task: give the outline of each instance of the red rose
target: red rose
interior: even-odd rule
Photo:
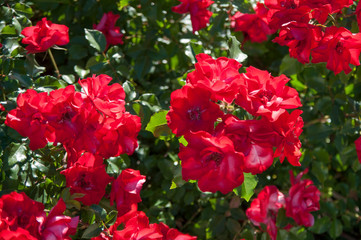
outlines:
[[[176,229],[172,228],[170,228],[165,224],[163,223],[159,223],[157,226],[162,234],[163,234],[163,239],[161,240],[196,240],[197,238],[197,237],[182,233]]]
[[[264,4],[258,2],[255,10],[256,14],[245,14],[240,12],[236,12],[231,18],[231,27],[236,31],[243,31],[245,38],[245,40],[249,40],[253,42],[262,42],[267,40],[268,36],[275,32],[269,27],[269,13],[268,15],[269,10],[265,8]]]
[[[290,79],[283,75],[274,78],[268,71],[263,71],[253,67],[248,67],[243,75],[244,87],[240,88],[239,93],[236,99],[236,104],[237,104],[245,109],[254,116],[265,116],[271,121],[276,121],[281,114],[285,112],[285,109],[290,109],[302,106],[298,93],[295,89],[285,85]]]
[[[109,13],[104,13],[98,25],[94,24],[93,28],[100,31],[105,35],[107,43],[107,48],[110,44],[111,45],[123,44],[123,35],[120,31],[120,27],[115,27],[116,22],[120,16],[121,15],[115,14],[111,13],[113,12],[107,12]]]
[[[301,116],[302,112],[301,110],[295,110],[290,114],[287,112],[285,112],[279,117],[277,121],[273,122],[272,125],[275,131],[279,133],[280,138],[279,139],[280,141],[275,152],[274,157],[280,157],[281,164],[283,161],[286,156],[289,163],[294,166],[301,166],[299,160],[302,154],[300,150],[301,146],[301,141],[300,143],[299,137],[303,130],[302,129],[304,124],[303,120]]]
[[[68,235],[75,235],[79,219],[79,216],[72,218],[68,216],[64,216],[63,213],[66,209],[66,205],[61,198],[56,205],[52,209],[49,214],[46,218],[41,227],[42,231],[41,230],[42,239],[47,240],[45,239],[61,240],[65,239],[70,240],[72,239]]]
[[[244,179],[243,172],[243,164],[244,158],[243,154],[235,151],[233,142],[226,136],[219,136],[215,137],[204,131],[200,131],[195,133],[190,133],[184,136],[188,143],[187,147],[182,146],[181,144],[179,156],[182,162],[182,178],[187,182],[189,179],[198,180],[198,185],[201,191],[206,191],[213,192],[219,191],[225,194],[231,191],[236,187],[242,184]]]
[[[132,204],[141,202],[140,191],[146,179],[146,177],[140,174],[139,170],[128,169],[124,169],[121,173],[116,180],[112,183],[112,187],[110,195],[110,201],[112,206],[114,201],[115,201],[119,216],[123,215],[131,209]]]
[[[28,231],[20,227],[13,231],[9,230],[0,230],[0,240],[37,240],[37,238],[31,235]]]
[[[133,115],[128,112],[126,112],[119,117],[121,118],[106,118],[103,123],[101,128],[98,129],[95,134],[100,144],[96,154],[98,154],[105,158],[107,158],[115,156],[119,156],[121,154],[126,154],[131,155],[135,150],[138,146],[137,137],[139,132],[141,128],[141,120],[139,116]]]
[[[70,85],[65,88],[54,90],[49,93],[49,102],[44,110],[44,115],[48,121],[47,124],[47,129],[46,136],[49,142],[54,142],[54,145],[58,143],[66,144],[66,142],[72,141],[79,133],[79,132],[82,127],[80,122],[74,121],[77,119],[79,111],[75,104],[76,100],[75,89],[73,85]]]
[[[125,110],[124,105],[125,93],[122,87],[118,82],[110,86],[108,85],[112,79],[109,75],[102,74],[98,76],[94,75],[93,76],[79,81],[79,83],[84,91],[85,95],[90,99],[94,105],[96,109],[109,116],[115,117],[120,116]]]
[[[235,150],[244,154],[244,172],[249,172],[253,174],[261,173],[271,166],[273,162],[273,148],[279,140],[278,133],[271,128],[265,121],[255,120],[240,120],[233,115],[228,115],[223,118],[223,122],[217,125],[216,131],[216,135],[224,135],[230,138],[234,144]]]
[[[18,235],[20,239],[24,236],[31,236],[37,239],[41,239],[39,231],[40,227],[43,222],[45,218],[44,205],[31,199],[23,193],[12,192],[12,193],[4,195],[0,198],[0,230],[6,230],[16,232],[11,234],[14,235],[14,239],[16,239],[15,236]],[[0,236],[5,239],[5,232],[1,232]],[[20,230],[22,229],[27,231]]]
[[[115,231],[113,235],[113,239],[116,240],[163,240],[163,236],[160,231],[156,224],[149,224],[149,220],[147,216],[142,212],[141,211],[138,215],[128,220],[126,224],[124,229],[120,231]]]
[[[223,116],[223,113],[220,109],[219,105],[211,101],[210,102],[211,92],[206,89],[198,87],[192,87],[188,85],[184,85],[181,89],[172,92],[171,96],[170,109],[166,117],[169,126],[172,130],[172,132],[179,136],[183,135],[191,131],[195,132],[201,130],[206,131],[212,133],[214,129],[214,124],[218,118]]]
[[[309,62],[310,58],[311,50],[318,46],[318,44],[322,37],[323,33],[320,27],[306,23],[299,23],[294,21],[283,25],[280,31],[279,36],[272,41],[277,43],[283,46],[285,45],[289,47],[289,52],[291,57],[299,59],[297,60],[304,64]]]
[[[324,36],[317,47],[312,50],[312,63],[327,62],[326,67],[331,70],[336,74],[337,74],[343,71],[347,74],[352,70],[349,65],[350,63],[356,66],[360,65],[359,57],[361,52],[361,33],[355,34],[352,33],[348,30],[342,27],[338,28],[334,26],[330,26],[332,27],[327,27]]]
[[[285,202],[284,195],[276,188],[278,187],[271,185],[273,186],[267,186],[258,194],[257,198],[252,201],[250,208],[247,209],[246,212],[247,217],[251,220],[254,225],[258,226],[262,223],[267,225],[267,231],[270,236],[272,240],[276,240],[277,236],[277,231],[276,222],[277,214],[279,209],[285,206]]]
[[[271,10],[273,14],[269,23],[271,28],[275,30],[279,29],[283,24],[288,22],[295,21],[299,23],[308,23],[311,18],[311,8],[305,5],[301,6],[299,0],[265,0],[265,5]]]
[[[29,137],[30,141],[29,146],[31,150],[34,150],[45,147],[48,141],[45,136],[46,129],[46,125],[47,121],[43,114],[45,106],[46,107],[49,100],[47,93],[37,93],[34,89],[29,89],[24,93],[19,94],[17,98],[17,108],[12,110],[8,112],[5,122],[6,125],[18,131],[21,135],[25,137]]]
[[[225,101],[231,104],[241,86],[241,76],[238,70],[242,65],[234,59],[230,59],[225,57],[214,59],[210,56],[206,54],[201,53],[196,56],[198,62],[195,65],[195,70],[187,75],[187,83],[194,86],[207,89],[212,92],[212,100],[218,100]]]
[[[101,199],[105,193],[105,189],[109,182],[110,182],[114,179],[106,173],[105,166],[90,153],[84,153],[78,161],[74,165],[67,169],[60,172],[61,174],[65,175],[67,185],[70,189],[71,194],[76,193],[83,193],[85,196],[76,199],[86,205],[98,204]]]
[[[22,39],[22,43],[29,44],[25,49],[30,53],[34,53],[43,52],[55,45],[65,45],[69,43],[68,27],[64,25],[55,24],[45,18],[44,18],[35,25],[37,26],[27,27],[22,30],[21,34],[26,37]]]
[[[208,8],[215,1],[207,0],[178,0],[183,3],[180,4],[180,5],[172,7],[172,11],[177,13],[182,14],[189,12],[190,13],[193,30],[193,33],[201,29],[206,27],[209,22],[209,20],[213,13],[207,10],[206,8]]]
[[[295,179],[291,169],[290,172],[290,177],[292,186],[289,191],[289,195],[286,199],[286,216],[293,218],[298,225],[302,225],[306,227],[311,227],[314,223],[314,217],[310,212],[319,210],[320,208],[319,202],[320,198],[320,192],[310,179],[301,180],[301,177],[308,172],[308,168],[303,172],[301,172]]]

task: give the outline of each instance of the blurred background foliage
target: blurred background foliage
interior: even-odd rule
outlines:
[[[229,15],[236,11],[252,12],[252,4],[246,0],[216,0],[210,9],[213,13],[209,26],[193,35],[189,17],[172,12],[171,7],[180,4],[175,0],[15,0],[3,0],[0,9],[0,41],[3,46],[0,52],[0,102],[7,110],[1,113],[0,144],[0,195],[16,190],[23,191],[33,199],[44,203],[49,210],[61,196],[66,200],[69,214],[81,215],[80,231],[73,239],[88,238],[98,235],[103,223],[109,226],[115,221],[116,214],[106,198],[100,204],[82,208],[65,187],[65,177],[59,173],[64,167],[64,150],[59,146],[48,145],[45,149],[29,151],[28,140],[4,125],[6,112],[16,107],[16,96],[30,87],[38,91],[48,91],[74,84],[80,89],[76,82],[93,74],[107,74],[124,87],[127,95],[127,110],[142,117],[142,130],[139,135],[139,147],[133,155],[107,159],[107,173],[116,177],[122,169],[130,167],[138,170],[148,178],[141,193],[142,201],[139,205],[139,210],[145,211],[151,222],[163,221],[171,227],[175,227],[200,239],[269,239],[268,235],[251,224],[244,213],[253,198],[265,185],[275,185],[285,193],[290,189],[289,170],[297,172],[309,168],[308,178],[312,179],[321,192],[321,210],[314,212],[315,224],[312,228],[296,227],[290,231],[280,230],[277,238],[302,240],[323,239],[361,239],[361,167],[355,151],[354,141],[360,134],[361,68],[357,66],[348,76],[343,73],[336,76],[322,64],[303,64],[289,57],[287,48],[272,42],[273,36],[263,44],[246,42],[239,53],[239,42],[243,42],[242,33],[231,32]],[[271,72],[273,76],[285,73],[291,80],[289,84],[299,91],[303,107],[304,131],[301,136],[302,150],[301,167],[296,168],[285,162],[281,164],[276,158],[272,167],[256,177],[247,174],[245,184],[228,195],[201,193],[194,182],[185,183],[181,178],[181,167],[177,154],[181,140],[172,135],[166,124],[165,115],[169,107],[170,93],[185,84],[186,74],[194,69],[195,55],[203,52],[218,57],[244,58],[242,70],[251,65]],[[61,79],[57,78],[48,55],[43,53],[27,55],[21,42],[22,37],[20,33],[23,28],[33,25],[44,17],[55,23],[69,26],[70,43],[52,51],[61,72]],[[105,51],[105,39],[100,32],[93,31],[93,25],[99,22],[103,14],[110,11],[121,16],[116,25],[122,28],[124,44],[110,47]],[[345,19],[339,19],[339,24],[353,31],[358,32],[355,16]],[[280,214],[277,225],[284,226],[285,217]],[[88,40],[90,35],[96,35],[96,40]],[[351,6],[348,11],[352,13],[356,6]]]

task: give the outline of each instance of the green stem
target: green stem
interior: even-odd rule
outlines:
[[[60,79],[60,75],[61,76],[55,60],[49,47],[48,52],[50,57],[53,65],[55,69],[56,75],[57,73],[57,78]]]

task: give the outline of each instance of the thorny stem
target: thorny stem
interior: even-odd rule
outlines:
[[[55,69],[56,75],[57,73],[57,78],[60,79],[60,75],[61,76],[55,60],[49,47],[48,52],[50,57],[53,65]]]

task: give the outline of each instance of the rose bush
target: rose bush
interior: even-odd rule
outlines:
[[[301,240],[324,239],[360,239],[360,209],[361,201],[359,176],[361,168],[360,117],[361,90],[359,52],[360,3],[351,0],[299,1],[267,1],[263,3],[238,0],[163,0],[103,1],[3,0],[0,8],[0,239],[159,239],[163,240],[226,239],[290,239]]]

